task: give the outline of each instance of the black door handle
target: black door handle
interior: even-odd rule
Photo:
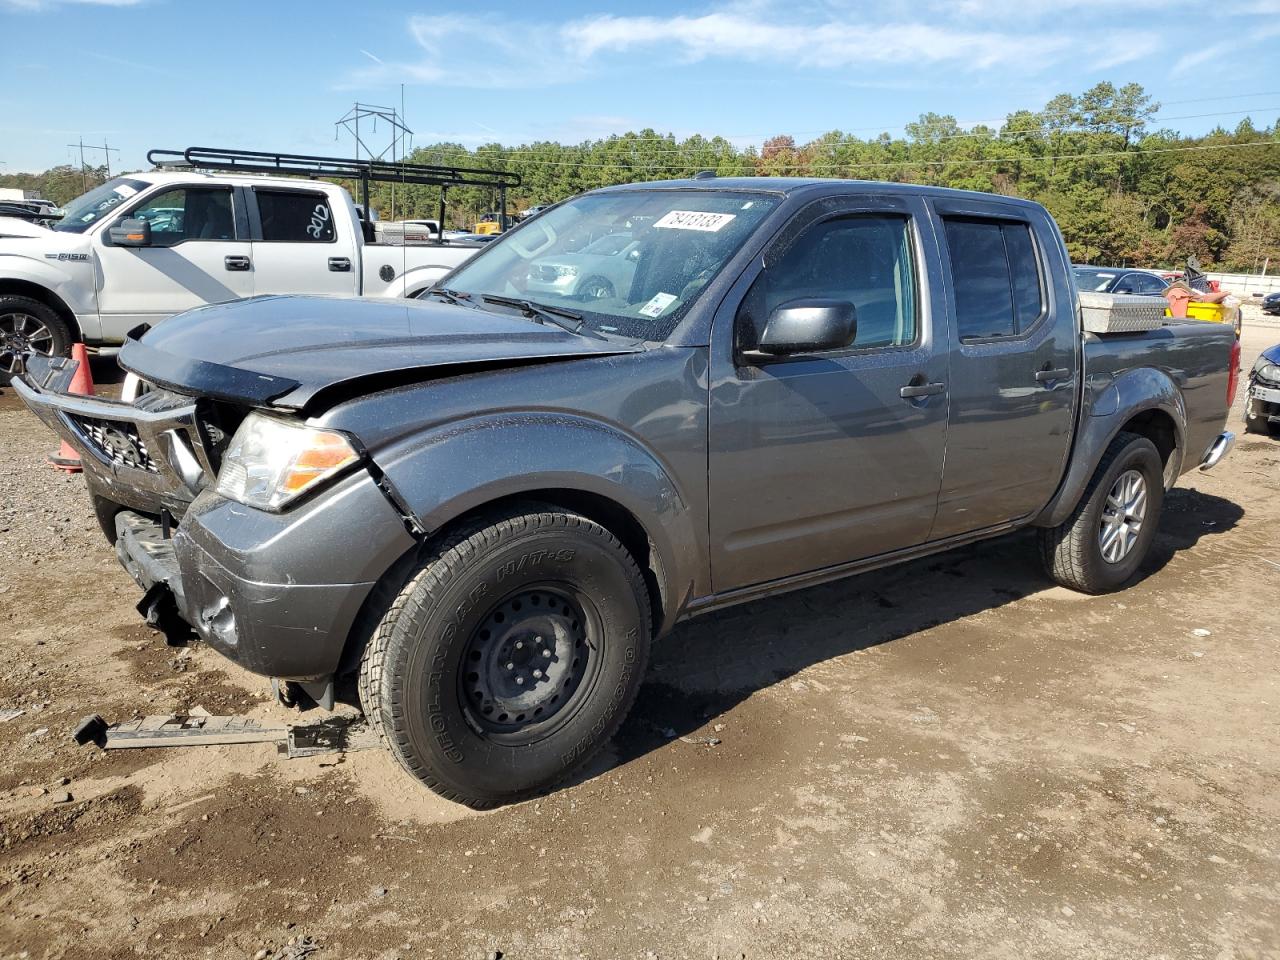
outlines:
[[[899,393],[903,399],[912,399],[943,394],[946,388],[944,383],[938,382],[911,384],[901,387]]]
[[[349,258],[343,257],[330,257],[328,260],[328,269],[333,272],[349,272],[351,268],[351,262]]]
[[[246,271],[250,270],[251,264],[250,258],[246,256],[228,256],[224,257],[225,268],[229,271]]]
[[[1070,377],[1071,371],[1066,368],[1059,368],[1057,369],[1044,369],[1040,370],[1035,373],[1035,380],[1038,382],[1045,382],[1065,380]]]

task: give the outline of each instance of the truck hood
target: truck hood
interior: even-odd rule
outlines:
[[[320,406],[319,394],[347,395],[360,384],[370,390],[478,369],[637,352],[641,345],[590,339],[513,314],[439,302],[325,297],[268,296],[199,308],[164,321],[137,339],[129,337],[119,356],[121,367],[170,390],[261,406],[300,410]]]
[[[61,256],[66,259],[69,254],[79,255],[75,259],[88,259],[89,239],[78,233],[53,231],[39,225],[13,218],[3,217],[0,221],[0,254],[19,255],[41,260],[45,259],[56,260]]]
[[[15,217],[0,216],[0,239],[38,237],[46,236],[52,232],[42,225]]]

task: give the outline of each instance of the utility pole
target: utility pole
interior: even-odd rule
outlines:
[[[103,151],[108,180],[110,176],[110,160],[109,156],[111,152],[120,153],[118,149],[109,147],[108,141],[104,138],[103,146],[86,145],[81,137],[77,144],[70,144],[66,146],[74,148],[78,147],[82,174],[82,182],[83,192],[88,192],[87,177],[87,168],[85,158],[85,149]]]

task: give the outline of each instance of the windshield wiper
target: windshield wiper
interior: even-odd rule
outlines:
[[[516,307],[527,317],[544,324],[549,322],[572,333],[602,340],[608,339],[601,334],[586,327],[583,315],[570,310],[554,306],[538,304],[525,299],[512,298],[500,295],[484,294],[480,298],[487,303]]]
[[[471,294],[464,292],[441,287],[433,287],[425,291],[429,294],[435,294],[450,303],[455,304],[462,304],[463,302],[471,299]]]

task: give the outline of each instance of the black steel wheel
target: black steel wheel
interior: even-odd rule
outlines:
[[[468,720],[491,737],[509,743],[531,743],[555,730],[574,711],[599,671],[599,658],[592,655],[601,645],[599,617],[590,598],[551,584],[536,584],[507,597],[492,608],[472,636],[459,677],[462,701]]]
[[[443,796],[481,809],[543,793],[584,764],[610,739],[626,715],[642,681],[652,628],[648,590],[635,560],[608,529],[582,515],[545,505],[525,504],[462,527],[433,547],[388,605],[363,653],[358,686],[362,708],[396,759],[412,775]]]

